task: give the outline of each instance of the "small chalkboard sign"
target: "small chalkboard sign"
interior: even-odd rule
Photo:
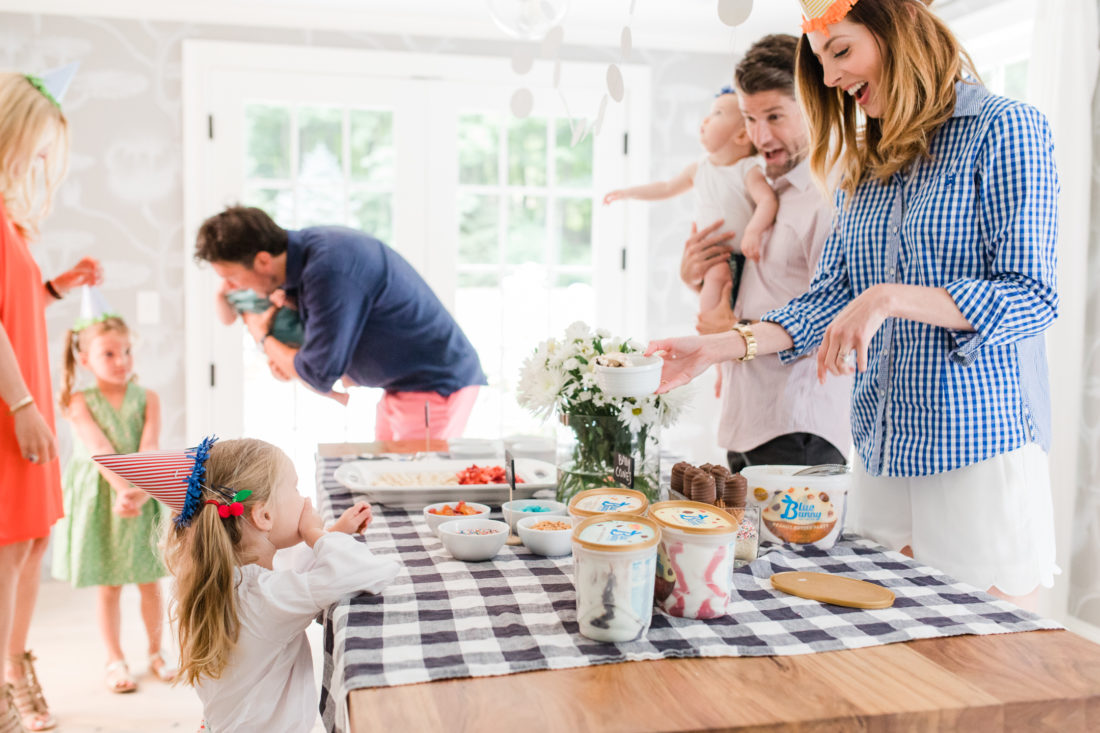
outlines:
[[[515,476],[514,459],[510,451],[510,450],[505,449],[505,463],[504,467],[505,473],[505,480],[509,487],[509,500],[512,500],[512,493],[514,492],[516,483]]]
[[[616,482],[628,488],[633,489],[634,483],[634,460],[632,456],[614,452],[613,457],[614,462],[613,471],[613,476]]]

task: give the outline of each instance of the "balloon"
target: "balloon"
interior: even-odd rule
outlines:
[[[541,38],[552,28],[560,23],[567,12],[569,0],[487,0],[490,17],[506,33],[520,39],[532,40]]]
[[[731,26],[738,26],[747,20],[751,12],[753,4],[752,0],[718,0],[718,6],[717,10],[719,18],[724,24]]]

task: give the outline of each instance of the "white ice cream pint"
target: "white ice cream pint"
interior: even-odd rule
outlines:
[[[713,618],[725,615],[732,588],[732,578],[738,522],[730,515],[712,505],[689,501],[665,501],[650,506],[649,517],[661,527],[655,584],[655,603],[669,615],[690,618]]]
[[[760,507],[761,517],[761,542],[807,544],[822,549],[831,549],[843,530],[847,494],[851,485],[851,474],[794,476],[797,472],[807,467],[797,465],[760,465],[743,468],[741,473],[747,480],[747,503]]]
[[[579,632],[590,639],[603,642],[626,642],[640,638],[648,630],[652,616],[657,547],[661,537],[661,529],[651,519],[627,514],[599,514],[583,521],[573,529],[574,578]]]
[[[630,489],[615,487],[608,487],[580,491],[568,503],[568,513],[575,527],[585,519],[599,514],[616,513],[644,516],[650,504],[644,493]]]

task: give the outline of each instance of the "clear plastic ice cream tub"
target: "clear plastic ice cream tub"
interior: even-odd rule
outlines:
[[[644,493],[630,489],[614,487],[584,490],[576,494],[569,502],[568,512],[574,526],[588,518],[599,514],[616,513],[644,516],[648,510],[649,502]]]
[[[689,501],[667,501],[653,504],[648,515],[661,529],[655,580],[655,603],[669,615],[688,618],[707,619],[725,615],[731,593],[738,521],[725,512],[711,505]]]
[[[588,518],[573,528],[574,579],[579,633],[591,639],[603,642],[626,642],[640,638],[648,630],[652,616],[657,547],[661,537],[661,529],[651,519],[627,514],[602,514]]]

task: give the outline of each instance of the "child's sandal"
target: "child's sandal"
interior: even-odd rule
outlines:
[[[18,670],[19,679],[10,683],[10,688],[14,706],[22,720],[22,724],[27,731],[35,732],[53,729],[57,726],[57,721],[50,712],[42,691],[33,663],[36,659],[29,650],[20,654],[8,655],[9,663],[13,669]]]
[[[105,670],[105,683],[108,690],[117,694],[123,694],[135,692],[137,689],[137,683],[131,675],[125,660],[117,660],[107,664]]]
[[[160,681],[168,683],[175,681],[178,671],[177,669],[169,666],[160,652],[149,655],[149,672]]]

